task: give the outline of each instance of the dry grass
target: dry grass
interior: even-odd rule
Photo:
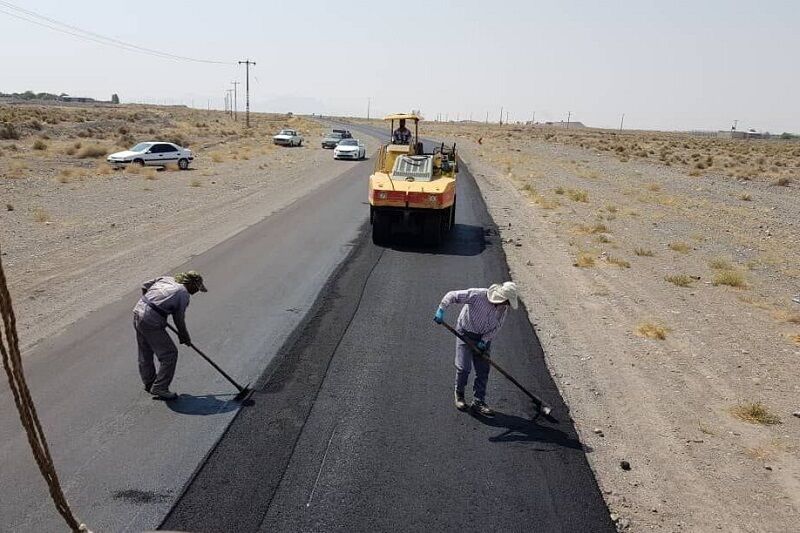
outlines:
[[[34,150],[43,151],[47,150],[48,149],[48,145],[43,140],[39,139],[38,139],[33,143],[32,147]]]
[[[665,276],[665,280],[677,286],[682,287],[689,287],[693,283],[694,279],[686,274],[679,274],[675,275],[669,275]]]
[[[781,420],[778,416],[770,412],[769,409],[760,402],[750,402],[738,404],[730,409],[731,413],[736,417],[744,421],[755,424],[768,425],[780,424]]]
[[[142,174],[143,174],[145,180],[151,181],[158,180],[158,174],[156,169],[152,168],[147,168],[142,170]]]
[[[792,178],[790,177],[782,177],[773,182],[773,185],[787,187],[792,183]]]
[[[715,273],[712,282],[715,286],[723,285],[738,288],[744,288],[748,286],[745,278],[740,272],[732,270],[722,270]]]
[[[606,261],[611,264],[617,266],[621,268],[630,268],[630,263],[626,260],[610,255],[606,257]]]
[[[739,196],[739,198],[740,200],[745,201],[752,201],[752,199],[751,195],[747,193],[744,193]]]
[[[50,221],[51,219],[50,215],[44,209],[40,208],[36,208],[33,213],[33,217],[36,222],[44,223]]]
[[[567,192],[567,196],[574,201],[584,203],[588,203],[589,199],[588,191],[581,189],[569,189]]]
[[[650,322],[646,322],[637,326],[636,331],[637,334],[645,338],[656,340],[665,340],[669,329],[658,324]]]
[[[190,186],[193,187],[200,187],[202,186],[202,182],[198,179],[192,179],[190,182]]]
[[[688,253],[692,249],[690,245],[684,242],[679,241],[675,241],[668,244],[669,249],[684,254]]]
[[[643,257],[652,257],[655,255],[653,251],[652,250],[640,247],[638,247],[634,249],[634,251],[635,255]]]
[[[217,163],[221,163],[225,161],[225,160],[224,156],[220,153],[218,152],[214,152],[210,155],[212,162]]]
[[[94,144],[85,146],[78,151],[77,157],[82,158],[97,158],[104,157],[108,153],[107,149],[99,145]]]
[[[719,270],[731,270],[734,268],[730,260],[724,257],[715,257],[709,261],[709,265],[712,269]]]
[[[74,173],[72,169],[62,169],[57,178],[58,182],[63,184],[68,183],[73,179]]]
[[[589,268],[595,266],[595,259],[593,255],[587,252],[582,252],[578,254],[575,263],[574,261],[573,266],[581,268]]]

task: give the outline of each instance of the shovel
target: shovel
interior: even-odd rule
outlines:
[[[248,385],[243,387],[238,383],[224,371],[210,358],[198,348],[189,342],[188,346],[194,350],[225,378],[232,384],[234,385],[239,392],[234,396],[233,400],[237,402],[242,402],[249,398],[252,395],[253,391]],[[167,327],[172,331],[178,335],[177,331],[171,324],[167,323]]]
[[[538,397],[529,391],[523,386],[512,376],[495,362],[485,351],[479,349],[475,343],[470,339],[461,334],[446,322],[440,323],[448,330],[470,347],[476,355],[480,356],[531,399],[535,405],[539,413],[544,416],[547,420],[557,424],[558,422],[551,414],[552,408],[548,406]]]

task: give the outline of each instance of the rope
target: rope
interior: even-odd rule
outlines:
[[[24,376],[13,308],[2,265],[2,259],[0,259],[0,315],[2,315],[3,328],[0,332],[0,353],[17,409],[35,460],[41,473],[48,485],[50,494],[57,509],[73,532],[89,532],[87,526],[78,522],[71,510],[62,490],[42,427],[40,422]]]

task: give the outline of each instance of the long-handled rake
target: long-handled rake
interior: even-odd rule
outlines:
[[[234,401],[241,402],[247,399],[252,395],[253,391],[250,387],[249,384],[243,387],[238,383],[223,370],[209,357],[193,344],[189,343],[188,345],[193,349],[227,380],[236,387],[239,392],[233,398]],[[171,324],[167,323],[167,327],[172,331],[178,335],[177,331]]]
[[[541,415],[551,422],[557,423],[558,421],[551,414],[552,408],[548,406],[538,397],[529,391],[523,386],[512,376],[499,365],[484,351],[479,349],[477,345],[470,339],[461,334],[445,321],[440,324],[443,326],[470,347],[475,354],[481,357],[506,378],[530,398],[533,402]]]

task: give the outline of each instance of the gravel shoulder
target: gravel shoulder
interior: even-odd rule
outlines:
[[[790,531],[800,519],[800,428],[797,369],[800,346],[800,308],[789,301],[800,285],[798,234],[800,215],[798,189],[716,175],[689,176],[683,170],[642,161],[623,161],[595,150],[465,127],[432,127],[436,136],[458,140],[462,157],[476,177],[500,233],[513,276],[518,283],[542,342],[550,369],[570,409],[583,441],[594,450],[588,456],[619,530],[639,531]],[[645,338],[643,325],[663,328],[664,340]],[[741,408],[763,406],[756,420],[741,419]],[[743,281],[739,288],[720,283],[728,279]]]
[[[15,307],[22,346],[27,348],[65,328],[76,319],[120,297],[141,281],[165,272],[279,210],[343,172],[354,163],[333,160],[331,151],[318,148],[323,128],[316,122],[296,118],[292,125],[303,129],[307,140],[301,148],[283,148],[272,145],[269,138],[230,137],[208,144],[206,149],[195,150],[197,156],[190,171],[144,169],[140,172],[110,171],[101,163],[74,161],[51,149],[45,154],[7,149],[0,158],[0,194],[3,204],[14,208],[0,210],[0,248]],[[377,141],[365,139],[370,154],[377,149]],[[24,161],[24,173],[15,172],[19,161]]]

